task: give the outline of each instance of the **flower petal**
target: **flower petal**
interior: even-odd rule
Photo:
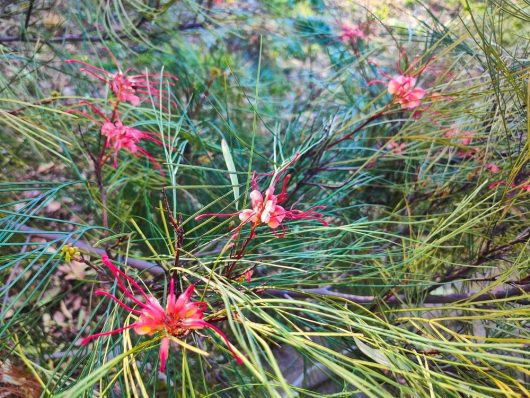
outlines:
[[[254,190],[250,193],[249,197],[250,196],[252,208],[255,209],[263,203],[263,195],[258,190]]]
[[[274,209],[274,212],[270,214],[270,218],[268,222],[269,227],[273,229],[276,229],[281,223],[285,217],[286,212],[284,208],[281,206],[276,205]]]
[[[168,360],[170,342],[168,337],[164,337],[161,341],[159,357],[160,359],[160,372],[164,372],[166,364],[167,358]]]

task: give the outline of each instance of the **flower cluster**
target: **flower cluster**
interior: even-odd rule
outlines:
[[[390,75],[379,69],[380,74],[387,79],[386,81],[377,79],[368,82],[368,85],[381,84],[387,86],[387,91],[392,97],[391,105],[396,103],[400,105],[402,109],[413,110],[418,108],[422,105],[422,101],[426,96],[426,90],[418,86],[417,78],[421,75],[428,66],[430,61],[419,67],[415,68],[419,60],[415,59],[404,71],[402,68],[403,59],[408,60],[405,53],[402,49],[397,65],[398,74]]]
[[[523,183],[518,185],[516,184],[508,184],[507,181],[503,180],[502,181],[498,181],[493,183],[489,185],[489,189],[494,189],[498,187],[503,185],[510,186],[510,188],[515,189],[520,189],[521,191],[530,192],[530,181],[527,181]]]
[[[134,308],[126,304],[111,293],[101,290],[96,290],[96,295],[108,297],[137,318],[135,322],[114,330],[93,334],[83,339],[80,344],[85,345],[90,341],[97,338],[118,333],[131,328],[139,335],[152,335],[157,334],[161,336],[160,356],[160,370],[164,372],[169,352],[171,337],[182,338],[199,329],[208,328],[212,330],[222,338],[231,353],[238,363],[242,364],[242,359],[235,353],[225,334],[217,327],[205,321],[203,313],[207,303],[190,301],[195,289],[193,284],[177,297],[175,293],[174,279],[170,280],[165,309],[154,296],[147,294],[135,280],[127,275],[113,264],[106,255],[101,260],[113,275],[121,291],[134,304]],[[135,290],[130,290],[125,286],[127,282]]]
[[[150,96],[156,99],[168,99],[168,95],[167,91],[161,88],[161,79],[164,78],[163,83],[173,86],[172,80],[177,78],[172,75],[167,73],[161,74],[141,74],[127,75],[128,70],[123,73],[116,63],[118,71],[113,73],[79,60],[69,59],[65,63],[77,63],[83,65],[80,70],[94,77],[107,85],[112,91],[119,102],[129,102],[132,106],[137,106],[144,101],[150,101]]]
[[[240,230],[245,224],[249,223],[251,227],[250,238],[255,236],[257,227],[262,224],[268,225],[276,235],[275,231],[279,226],[282,230],[282,233],[276,236],[282,237],[285,233],[285,228],[283,224],[284,220],[298,220],[302,219],[311,220],[315,220],[326,226],[329,224],[324,218],[323,214],[314,210],[320,210],[325,208],[325,206],[315,206],[305,211],[294,209],[287,210],[280,205],[285,202],[288,197],[286,190],[291,175],[286,174],[287,169],[299,158],[298,152],[290,162],[276,173],[265,174],[264,176],[273,176],[271,183],[264,193],[260,191],[257,180],[260,175],[254,172],[252,180],[252,191],[250,192],[251,208],[242,210],[235,213],[207,213],[196,217],[196,221],[208,217],[227,217],[238,216],[241,224],[236,228],[234,236],[236,236]],[[278,194],[274,194],[276,186],[283,176],[282,191]]]
[[[499,166],[498,166],[494,163],[488,163],[486,166],[486,168],[490,173],[495,174],[499,173],[501,170]]]
[[[403,154],[403,151],[406,149],[407,145],[407,144],[403,142],[401,143],[395,142],[397,141],[391,141],[391,142],[387,144],[387,148],[391,150],[394,154],[399,155]]]
[[[74,260],[78,258],[81,254],[78,249],[78,248],[69,244],[67,244],[62,247],[60,253],[64,258],[66,263],[70,263],[73,258]]]
[[[411,110],[420,106],[422,100],[427,92],[421,87],[415,87],[417,82],[415,77],[403,75],[399,75],[390,79],[387,85],[387,91],[394,97],[394,101],[400,104],[402,108]]]
[[[105,138],[105,147],[111,150],[113,154],[113,166],[117,169],[117,156],[122,149],[135,156],[143,155],[149,159],[154,166],[162,172],[160,165],[149,152],[139,145],[142,141],[151,141],[158,145],[163,145],[158,136],[158,134],[137,129],[123,124],[118,113],[113,119],[108,118],[101,110],[92,104],[86,101],[81,101],[80,104],[89,107],[93,113],[99,117],[98,119],[85,112],[77,110],[71,112],[83,115],[90,119],[100,127],[100,132]]]
[[[475,134],[471,131],[459,131],[457,127],[453,124],[444,134],[444,137],[452,140],[461,147],[466,147],[460,149],[457,154],[458,157],[467,158],[471,158],[476,157],[479,152],[479,148],[475,146],[471,146],[474,139]]]
[[[71,112],[83,115],[99,125],[101,134],[105,137],[105,147],[113,151],[113,166],[117,168],[117,156],[122,149],[135,156],[146,156],[156,168],[161,170],[159,163],[155,161],[154,157],[139,145],[142,141],[151,141],[158,145],[162,145],[158,134],[140,130],[124,124],[121,119],[118,107],[120,103],[129,103],[134,106],[139,106],[142,102],[154,99],[169,101],[174,105],[173,101],[169,100],[169,93],[160,86],[164,84],[173,85],[174,76],[167,74],[139,74],[129,75],[117,66],[118,71],[113,73],[79,60],[68,59],[66,63],[75,63],[83,66],[80,70],[102,82],[109,87],[115,97],[112,110],[109,117],[98,107],[86,101],[80,101],[81,105],[88,106],[92,114],[77,110],[72,110]],[[109,155],[99,160],[105,161]]]
[[[347,43],[351,42],[357,39],[365,39],[366,37],[365,33],[363,31],[360,27],[347,24],[343,24],[341,28],[341,31],[340,38],[342,42]]]

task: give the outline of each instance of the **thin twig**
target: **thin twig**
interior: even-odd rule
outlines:
[[[24,26],[25,31],[28,27],[34,5],[34,0],[30,0],[26,14]],[[25,35],[25,32],[24,33]]]
[[[481,252],[476,260],[472,263],[473,267],[464,267],[447,272],[444,276],[440,278],[440,283],[432,286],[426,289],[425,289],[427,293],[437,288],[441,284],[445,284],[464,278],[478,266],[489,260],[493,256],[510,248],[517,244],[523,243],[530,239],[530,228],[527,228],[522,232],[513,240],[503,245],[492,247],[488,244]]]
[[[6,43],[13,42],[41,42],[52,43],[75,42],[84,42],[82,41],[99,42],[105,41],[115,38],[105,34],[88,36],[85,34],[67,34],[62,36],[49,38],[35,37],[6,36],[0,36],[0,42]],[[177,26],[177,30],[182,31],[200,28],[204,26],[202,23],[190,23]],[[117,37],[124,40],[132,35],[129,34],[122,34]]]
[[[18,270],[23,254],[27,251],[28,245],[31,241],[32,236],[30,233],[27,237],[23,246],[19,253],[20,258],[14,265],[11,270],[7,279],[4,283],[5,289],[1,312],[3,315],[6,306],[9,300],[9,286],[11,282],[15,279],[15,275],[18,271]]]
[[[305,298],[313,296],[324,296],[345,299],[363,305],[370,305],[382,302],[383,298],[375,296],[365,296],[343,293],[330,290],[329,286],[319,288],[301,289],[292,290],[262,287],[254,289],[255,293],[277,296],[286,296],[300,298]],[[513,283],[509,289],[499,291],[491,293],[478,294],[478,292],[473,292],[461,294],[433,295],[427,295],[421,302],[425,304],[438,304],[453,303],[461,301],[478,302],[521,296],[525,293],[530,292],[530,283],[516,285]],[[95,248],[83,240],[77,240],[71,236],[63,233],[52,233],[24,226],[20,226],[18,231],[48,240],[62,240],[65,244],[69,243],[81,250],[98,255],[105,255],[104,249]],[[140,270],[144,270],[148,271],[154,275],[161,275],[165,274],[165,270],[153,262],[131,258],[127,258],[127,265]],[[398,304],[407,302],[410,299],[404,295],[390,296],[385,302],[388,304]],[[529,300],[530,297],[524,297],[523,300]]]
[[[176,236],[175,239],[174,250],[175,248],[174,269],[173,273],[175,277],[177,274],[176,270],[179,266],[180,256],[180,252],[182,247],[184,243],[184,236],[185,232],[182,226],[182,216],[180,213],[177,220],[171,210],[165,188],[162,189],[164,205],[166,211]]]
[[[63,232],[55,233],[49,232],[24,226],[19,226],[17,231],[30,234],[33,236],[52,241],[60,241],[66,244],[70,244],[85,252],[101,256],[107,254],[105,249],[97,248],[82,240],[77,240],[72,235],[61,233]],[[164,275],[166,271],[155,263],[143,260],[128,257],[126,264],[132,267],[143,271],[144,270],[148,271],[154,275]]]
[[[426,296],[421,302],[425,304],[440,304],[455,303],[460,301],[477,302],[522,296],[526,293],[530,292],[530,283],[517,286],[513,286],[506,290],[490,293],[476,294],[479,292],[472,292],[464,294],[430,295]],[[269,288],[259,290],[259,292],[277,296],[287,296],[291,297],[302,298],[314,295],[341,298],[360,304],[369,305],[383,301],[383,297],[371,296],[361,296],[332,291],[329,287],[290,290]],[[404,296],[393,296],[384,301],[387,304],[396,304],[405,303],[410,300]],[[522,300],[530,300],[530,296],[525,296]]]

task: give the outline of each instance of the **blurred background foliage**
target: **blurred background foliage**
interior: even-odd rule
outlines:
[[[1,3],[0,24],[0,156],[1,396],[224,397],[530,397],[528,217],[528,92],[528,58],[530,3],[524,0],[463,1],[327,1],[321,0],[214,1],[171,0],[27,1]],[[194,282],[210,307],[207,312],[247,360],[238,367],[222,345],[206,332],[190,336],[187,342],[211,353],[207,358],[173,346],[166,372],[158,372],[158,342],[130,333],[98,341],[89,349],[78,344],[81,337],[130,322],[121,308],[92,294],[97,287],[116,288],[101,277],[99,254],[105,249],[156,296],[164,295],[165,271],[172,266],[174,238],[163,203],[165,188],[172,212],[182,214],[185,237],[180,271],[184,282]],[[111,53],[125,70],[173,73],[178,79],[170,94],[177,106],[121,106],[122,116],[131,126],[160,133],[176,150],[149,145],[166,172],[162,175],[147,160],[122,154],[117,168],[104,167],[109,225],[105,229],[93,168],[86,150],[97,144],[96,126],[70,113],[83,98],[105,105],[110,93],[65,60],[73,57],[111,71],[116,70]],[[300,152],[301,156],[291,169],[289,205],[302,209],[324,204],[328,228],[312,222],[289,222],[285,238],[279,238],[263,227],[237,265],[238,272],[255,266],[255,275],[249,283],[234,283],[219,272],[231,260],[223,249],[237,223],[234,219],[193,220],[203,212],[232,212],[247,207],[251,171],[269,172]],[[417,79],[428,94],[422,114],[387,106],[391,99],[384,86],[368,83],[396,73],[401,47],[417,65],[429,65]],[[67,242],[78,246],[86,261],[65,262],[59,251]],[[361,27],[367,38],[345,42],[340,39],[343,23]],[[232,172],[220,145],[225,139],[236,170]]]

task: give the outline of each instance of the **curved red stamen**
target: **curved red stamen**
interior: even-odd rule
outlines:
[[[212,330],[216,333],[222,338],[226,345],[228,349],[234,358],[240,365],[244,363],[243,362],[241,358],[236,354],[232,347],[232,346],[227,337],[220,329],[213,325],[203,320],[191,320],[185,323],[189,324],[187,325],[194,326],[199,326],[208,328]]]
[[[284,214],[286,218],[295,220],[304,219],[310,219],[318,221],[324,225],[324,226],[328,226],[330,224],[323,218],[324,216],[322,213],[316,212],[312,209],[324,209],[326,206],[318,205],[320,206],[315,206],[305,211],[294,209],[286,211]]]
[[[99,74],[87,68],[80,68],[80,71],[88,74],[105,83],[107,83],[109,82],[108,78],[103,77],[99,75]]]
[[[256,172],[254,171],[253,173],[251,182],[252,190],[259,190],[259,187],[257,183],[257,178],[258,176]]]
[[[376,84],[380,84],[385,85],[388,83],[378,79],[373,79],[375,80],[372,80],[368,82],[367,81],[367,86],[371,86]]]
[[[297,152],[296,152],[292,160],[290,161],[281,169],[280,170],[271,183],[271,187],[273,187],[273,189],[281,177],[294,162],[299,158],[300,154]]]
[[[113,264],[109,260],[108,256],[104,255],[102,258],[103,263],[108,267],[115,277],[119,286],[126,296],[136,303],[142,307],[146,305],[134,297],[125,286],[123,282],[120,277],[120,275],[124,277],[127,281],[132,284],[144,298],[147,302],[148,297],[139,284],[130,277],[120,270]]]
[[[89,119],[100,126],[103,124],[98,120],[96,119],[91,115],[83,111],[82,111],[75,109],[71,109],[73,110],[68,110],[67,113],[74,114],[79,114]]]
[[[107,75],[111,75],[108,71],[87,63],[86,62],[74,59],[68,59],[64,62],[71,64],[72,63],[78,63],[90,69],[93,69],[103,74]]]
[[[141,311],[139,311],[130,307],[113,295],[105,291],[101,290],[96,290],[95,293],[98,296],[104,296],[110,299],[115,302],[123,308],[130,312],[141,314]]]
[[[92,111],[103,119],[107,122],[111,122],[110,121],[103,113],[99,108],[87,101],[82,100],[80,103],[81,104],[88,106]]]
[[[139,147],[138,150],[141,154],[148,158],[149,160],[157,170],[159,170],[162,176],[166,175],[165,174],[160,163],[156,161],[152,155],[143,148]]]
[[[136,323],[135,323],[130,324],[130,325],[116,329],[110,331],[97,333],[86,337],[82,340],[81,341],[81,345],[86,345],[90,340],[97,339],[97,338],[122,332],[123,331],[132,328],[136,326]]]
[[[277,204],[281,204],[282,203],[286,200],[288,196],[286,192],[288,183],[290,180],[291,176],[292,175],[289,174],[285,175],[282,187],[282,191],[281,192],[277,197]]]

